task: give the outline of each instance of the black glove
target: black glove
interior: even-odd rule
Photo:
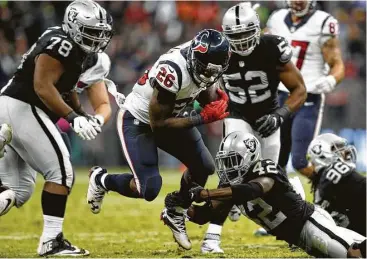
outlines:
[[[201,198],[201,194],[200,196],[202,190],[204,190],[205,189],[201,186],[197,184],[194,184],[192,188],[189,190],[189,194],[191,201],[194,201],[198,203],[205,201],[207,200]]]
[[[259,134],[261,137],[265,138],[273,134],[281,125],[286,119],[288,119],[291,114],[290,110],[289,110],[288,106],[285,105],[284,107],[277,109],[274,113],[265,115],[260,118],[255,122],[255,126],[256,130]]]

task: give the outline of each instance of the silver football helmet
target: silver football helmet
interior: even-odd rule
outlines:
[[[239,131],[235,131],[227,135],[222,141],[219,148],[219,151],[217,152],[215,160],[217,168],[217,172],[220,179],[221,183],[228,183],[232,184],[241,183],[243,179],[243,176],[247,173],[249,168],[256,162],[261,158],[261,147],[260,143],[257,138],[253,135],[249,133],[244,133]]]
[[[298,17],[302,17],[309,13],[311,10],[315,9],[316,5],[316,1],[314,0],[287,0],[286,2],[288,7],[294,15]]]
[[[260,34],[261,30],[259,17],[256,11],[247,3],[240,3],[228,9],[223,18],[222,23],[222,27],[223,31],[231,45],[232,51],[240,55],[245,56],[250,55],[260,41]]]
[[[97,3],[91,0],[75,0],[67,7],[65,12],[62,26],[64,31],[69,34],[73,41],[77,44],[86,52],[98,52],[104,49],[108,44],[112,36],[112,22],[111,17],[107,14],[106,10]]]
[[[354,146],[348,144],[347,140],[336,135],[329,133],[318,135],[311,143],[308,148],[307,155],[308,159],[315,168],[316,172],[323,168],[327,167],[333,163],[337,161],[341,161],[345,163],[352,168],[356,167],[357,152]]]

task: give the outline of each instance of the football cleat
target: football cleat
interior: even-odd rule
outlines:
[[[238,221],[240,218],[241,214],[242,214],[240,209],[235,205],[234,205],[228,215],[229,219],[233,222]]]
[[[87,202],[90,206],[91,212],[95,214],[97,214],[100,212],[104,196],[107,191],[101,185],[96,182],[96,177],[99,175],[103,174],[107,174],[107,170],[98,166],[94,166],[96,167],[91,168],[89,176],[89,184],[87,194]]]
[[[11,142],[12,138],[12,129],[10,125],[5,123],[0,125],[0,157],[1,159],[4,155],[4,151],[5,151],[4,147]]]
[[[4,215],[14,206],[15,202],[15,192],[9,188],[5,186],[2,185],[0,180],[0,216],[2,216]]]
[[[178,244],[178,245],[187,250],[190,250],[192,246],[186,231],[184,210],[183,208],[181,213],[178,209],[173,209],[175,208],[169,209],[165,208],[162,212],[161,215],[161,219],[164,223],[164,224],[168,226],[172,232],[174,239]]]
[[[221,241],[219,240],[205,239],[207,240],[204,240],[201,246],[201,253],[205,254],[212,253],[224,253],[220,246]]]
[[[270,234],[263,228],[258,228],[254,233],[254,235],[259,237],[262,236],[270,236]]]
[[[40,243],[37,251],[40,256],[70,256],[68,257],[77,256],[85,256],[89,255],[89,251],[77,247],[72,245],[71,244],[68,240],[64,239],[63,234],[62,232],[57,235],[55,239],[52,239],[45,242],[40,241]]]

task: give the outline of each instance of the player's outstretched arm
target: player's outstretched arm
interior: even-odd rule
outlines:
[[[92,106],[95,113],[95,117],[99,119],[100,120],[102,125],[106,123],[110,118],[112,112],[108,94],[105,83],[104,81],[100,81],[95,83],[90,87],[86,89],[89,100]]]
[[[322,47],[322,52],[325,62],[329,65],[330,69],[329,76],[333,76],[335,79],[335,84],[337,84],[342,81],[343,77],[344,79],[345,69],[344,64],[342,58],[339,40],[335,37],[332,38],[326,41]]]
[[[57,60],[46,54],[42,54],[38,56],[36,62],[34,76],[34,88],[36,93],[45,105],[53,112],[61,117],[66,117],[74,110],[68,105],[67,105],[56,88],[55,85],[64,71],[63,65]]]
[[[281,81],[290,92],[289,96],[285,103],[285,105],[290,111],[292,113],[298,110],[304,103],[307,97],[307,94],[304,81],[302,76],[300,72],[296,66],[290,61],[284,65],[280,68],[280,72],[279,76]]]

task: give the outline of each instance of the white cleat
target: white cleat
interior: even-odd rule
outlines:
[[[100,212],[104,196],[107,191],[101,186],[96,182],[96,177],[101,174],[107,174],[107,170],[100,167],[96,166],[92,168],[91,168],[89,176],[89,184],[87,194],[87,202],[90,206],[91,212],[95,214],[97,214]]]
[[[187,250],[190,250],[192,246],[187,234],[186,230],[185,221],[184,211],[182,208],[183,212],[178,212],[177,209],[169,209],[165,208],[162,212],[161,215],[161,219],[164,223],[164,224],[168,226],[172,232],[174,239],[178,244],[178,245]]]
[[[221,241],[219,240],[205,239],[207,240],[204,240],[201,246],[201,253],[205,254],[214,253],[219,253],[223,254],[225,252],[221,249],[220,245]]]
[[[263,228],[258,228],[254,233],[254,235],[259,237],[262,236],[270,236],[270,234]]]
[[[238,221],[240,218],[241,214],[242,214],[240,209],[235,205],[234,205],[228,215],[229,219],[233,222]]]
[[[15,192],[7,187],[6,186],[2,186],[0,180],[0,216],[2,216],[4,215],[14,206],[15,202]]]
[[[1,159],[4,155],[4,151],[5,151],[4,147],[11,142],[12,138],[12,127],[8,124],[5,123],[0,125],[0,157]]]
[[[89,251],[84,249],[79,248],[75,246],[71,245],[71,243],[63,237],[63,233],[59,233],[56,237],[55,239],[49,240],[45,242],[40,241],[37,251],[40,256],[50,257],[57,256],[65,256],[72,257],[81,256],[85,256],[89,255]]]

